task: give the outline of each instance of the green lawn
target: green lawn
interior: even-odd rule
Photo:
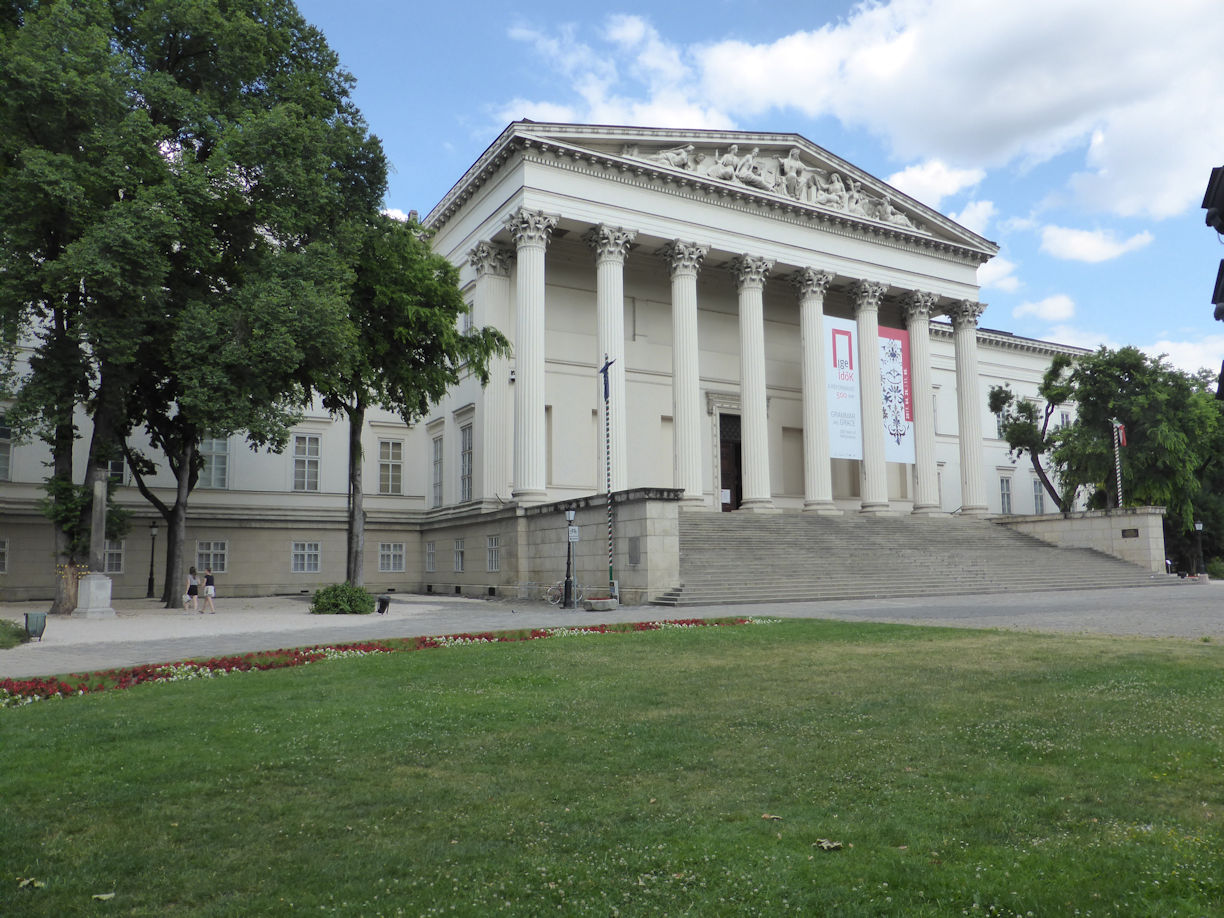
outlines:
[[[394,654],[43,702],[0,711],[0,914],[15,915],[597,915],[1200,916],[1224,912],[1224,648],[1178,641],[1052,636],[789,621],[770,625],[577,637]]]

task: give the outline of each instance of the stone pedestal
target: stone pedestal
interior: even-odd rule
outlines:
[[[90,573],[80,580],[78,588],[78,600],[76,609],[72,612],[72,617],[96,619],[116,617],[116,613],[111,604],[112,583],[110,578],[100,573]]]

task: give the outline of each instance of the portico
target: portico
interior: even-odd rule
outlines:
[[[995,245],[796,136],[532,124],[512,124],[425,220],[436,231],[435,246],[464,269],[476,323],[497,325],[512,338],[514,352],[484,391],[473,387],[456,397],[477,407],[479,499],[535,503],[602,491],[605,466],[615,491],[647,487],[680,488],[684,506],[767,512],[784,506],[820,513],[985,513],[981,436],[983,407],[977,368],[977,266],[996,252]],[[953,329],[960,501],[948,508],[939,494],[931,317],[950,317]],[[608,417],[595,371],[610,359]],[[750,148],[727,177],[731,158]]]

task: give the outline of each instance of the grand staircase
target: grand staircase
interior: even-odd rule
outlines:
[[[985,520],[958,517],[862,516],[855,514],[833,517],[793,512],[765,514],[688,511],[679,515],[680,585],[653,600],[656,604],[672,606],[847,599],[1141,586],[1168,584],[1169,578],[1094,550],[1060,548]]]

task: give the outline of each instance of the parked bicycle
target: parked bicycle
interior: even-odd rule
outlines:
[[[555,607],[563,604],[565,591],[565,580],[560,580],[543,590],[543,599]],[[586,588],[575,580],[573,586],[573,594],[575,603],[581,603],[585,596]]]

